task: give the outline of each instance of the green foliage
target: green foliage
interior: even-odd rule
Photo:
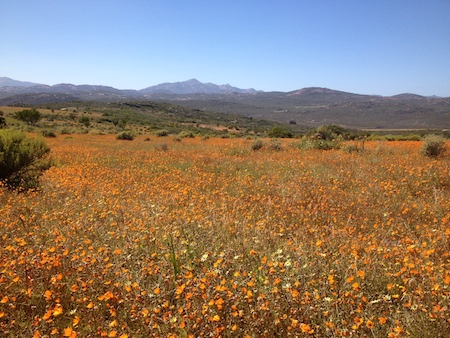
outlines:
[[[24,189],[35,188],[38,186],[38,179],[42,172],[51,167],[51,161],[48,157],[50,149],[42,139],[31,139],[26,137],[24,133],[8,129],[9,130],[0,130],[0,180],[10,188],[20,188]]]
[[[293,136],[291,132],[281,127],[274,127],[268,132],[268,136],[274,138],[292,138],[292,136]]]
[[[269,144],[268,147],[270,150],[277,151],[281,151],[283,148],[281,142],[277,139],[272,139]]]
[[[53,131],[46,130],[42,130],[41,134],[45,137],[53,138],[57,136],[56,135]]]
[[[387,135],[372,135],[367,139],[370,140],[393,141],[421,141],[422,139],[423,138],[419,135],[415,134],[406,134],[408,135],[401,134],[395,135],[389,134],[385,134]]]
[[[445,142],[446,144],[446,140],[444,137],[436,135],[429,135],[425,137],[423,145],[421,149],[421,153],[429,157],[436,157],[440,156],[444,154],[446,149]]]
[[[87,116],[82,116],[81,118],[80,116],[79,122],[83,124],[87,127],[91,126],[90,125],[90,118]]]
[[[130,131],[122,131],[115,137],[119,140],[133,140],[134,138],[134,134]]]
[[[255,140],[251,145],[251,149],[254,151],[256,151],[262,149],[264,146],[265,145],[263,141],[259,139]]]
[[[179,137],[184,138],[195,138],[195,136],[193,132],[183,131],[181,131],[178,135]]]
[[[25,109],[20,111],[16,112],[15,117],[16,118],[32,125],[36,124],[42,117],[41,113],[35,109]]]
[[[160,137],[164,137],[169,135],[169,134],[168,130],[164,129],[160,130],[159,129],[156,133],[157,136]]]
[[[345,140],[352,140],[356,138],[356,133],[341,126],[332,124],[331,125],[327,125],[321,126],[316,129],[316,133],[322,135],[322,139],[329,140],[334,140],[339,138]]]
[[[306,150],[313,149],[320,150],[324,150],[339,149],[341,145],[339,141],[333,140],[320,139],[304,137],[298,145],[299,150],[300,149]]]
[[[70,128],[66,127],[65,127],[61,129],[61,134],[64,135],[68,135],[72,134],[72,130]]]
[[[4,117],[2,116],[4,116],[4,112],[0,110],[0,129],[4,127],[5,125],[6,127],[6,121]]]

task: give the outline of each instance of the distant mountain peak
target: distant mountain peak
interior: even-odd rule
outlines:
[[[38,85],[37,83],[27,82],[15,80],[7,77],[0,77],[0,87],[29,87],[33,86]]]
[[[223,85],[218,85],[211,83],[203,83],[198,80],[194,78],[189,80],[181,82],[169,83],[164,83],[154,86],[153,86],[140,90],[141,93],[148,94],[159,93],[182,94],[197,94],[201,93],[210,94],[221,94],[234,92],[241,93],[253,93],[258,92],[252,88],[248,89],[242,89],[234,87],[229,84]]]
[[[339,93],[343,93],[345,92],[330,89],[326,88],[318,87],[307,87],[297,90],[293,91],[288,93],[289,96],[297,95],[310,94],[328,94]]]

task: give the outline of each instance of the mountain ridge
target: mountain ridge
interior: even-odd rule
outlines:
[[[445,98],[436,95],[426,96],[406,92],[388,96],[354,93],[321,87],[306,87],[286,92],[280,91],[267,91],[257,90],[253,88],[243,89],[227,84],[218,85],[211,82],[203,83],[194,78],[185,81],[173,82],[166,82],[136,90],[132,89],[118,89],[111,86],[82,84],[83,85],[76,85],[69,83],[60,83],[52,85],[15,80],[8,77],[0,77],[0,98],[3,97],[2,93],[5,87],[11,88],[10,92],[20,88],[22,93],[35,92],[39,89],[40,90],[55,92],[59,90],[83,91],[96,90],[120,92],[142,94],[146,95],[151,94],[169,94],[174,95],[197,94],[216,94],[239,93],[245,94],[260,93],[285,93],[290,95],[288,96],[307,94],[336,94],[341,93],[364,96],[391,98]],[[34,90],[30,89],[35,86]]]
[[[425,129],[429,128],[450,129],[450,98],[428,97],[407,93],[389,96],[357,94],[320,87],[308,87],[288,92],[268,92],[252,90],[238,90],[230,85],[217,85],[210,83],[205,84],[195,79],[179,82],[162,84],[145,88],[141,90],[122,90],[107,86],[89,85],[58,84],[51,86],[39,84],[31,86],[14,83],[20,86],[1,86],[3,78],[0,78],[0,106],[12,105],[19,106],[43,105],[51,103],[94,101],[109,103],[111,102],[148,101],[164,102],[205,112],[209,111],[240,115],[258,119],[270,120],[285,123],[296,123],[312,127],[328,124],[337,124],[358,129],[371,128],[389,129],[398,128]]]

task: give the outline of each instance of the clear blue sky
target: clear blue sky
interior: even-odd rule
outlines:
[[[314,86],[365,94],[393,95],[406,92],[424,95],[450,96],[450,0],[219,0],[104,0],[1,0],[0,5],[0,75],[18,80],[50,84],[62,83],[107,85],[122,89],[139,89],[165,82],[175,82],[196,78],[200,81],[268,91],[288,91]]]

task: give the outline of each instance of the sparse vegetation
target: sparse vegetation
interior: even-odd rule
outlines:
[[[446,139],[441,136],[437,135],[427,135],[429,136],[425,137],[423,145],[421,149],[422,154],[423,154],[429,157],[437,157],[444,154],[446,150]]]
[[[134,135],[131,131],[123,131],[119,133],[118,133],[116,137],[117,139],[122,140],[133,140],[135,136]]]
[[[0,128],[2,128],[6,126],[6,121],[4,117],[3,118],[3,113],[4,112],[0,111]]]
[[[274,127],[268,132],[268,136],[272,138],[289,138],[293,137],[292,132],[289,131],[281,127]]]
[[[265,143],[260,139],[257,139],[251,144],[251,148],[254,152],[255,151],[262,149],[265,145]]]
[[[91,123],[91,121],[89,117],[85,115],[84,115],[79,118],[79,123],[83,124],[85,127],[89,127]]]
[[[164,137],[169,135],[169,131],[165,129],[161,129],[163,130],[159,130],[156,132],[156,136],[160,137]]]
[[[42,117],[42,115],[38,110],[34,109],[25,109],[20,111],[16,112],[15,117],[16,118],[27,123],[31,125],[35,125]]]
[[[5,185],[11,188],[17,188],[26,189],[38,187],[38,179],[42,172],[51,166],[51,161],[48,156],[50,149],[45,142],[39,139],[33,139],[26,137],[25,133],[9,129],[4,129],[0,131],[0,182]]]
[[[56,136],[55,132],[54,132],[50,130],[42,130],[42,133],[41,131],[42,136],[47,137],[56,137]]]

